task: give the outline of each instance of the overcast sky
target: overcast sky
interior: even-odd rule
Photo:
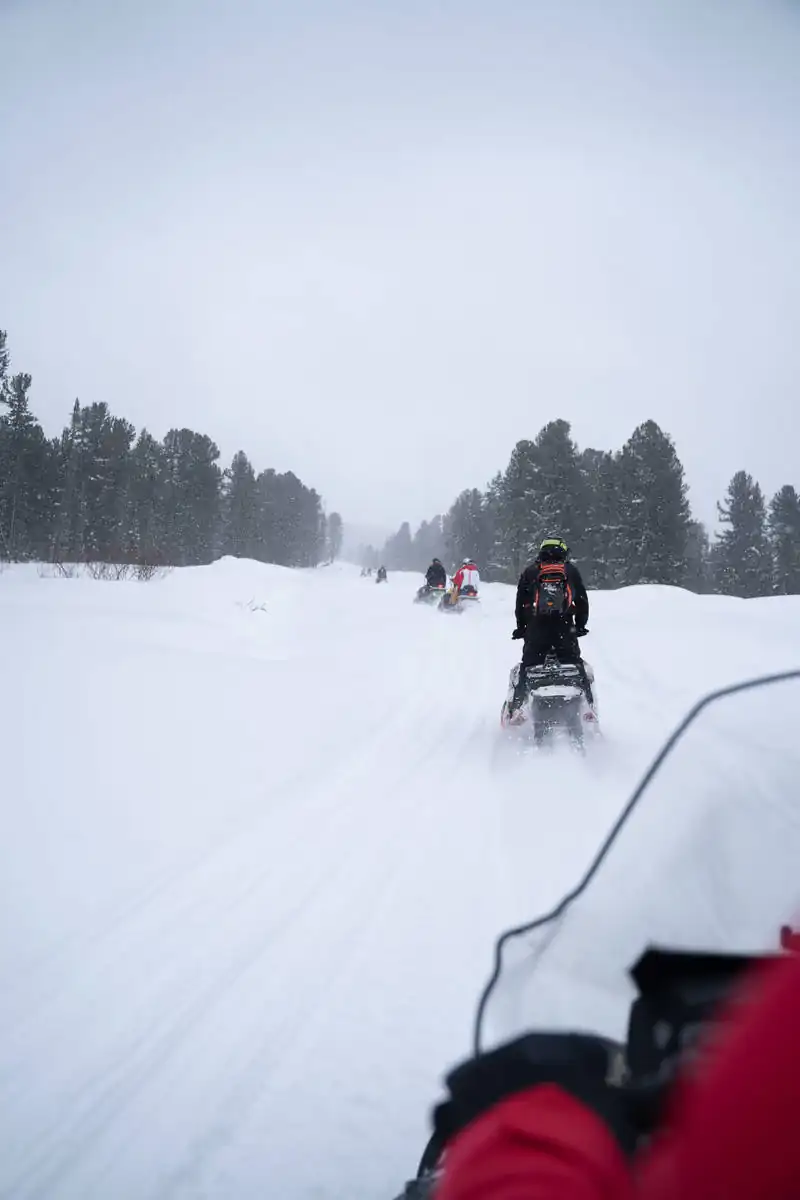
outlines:
[[[639,421],[653,417],[672,434],[685,464],[697,513],[708,519],[734,470],[750,469],[768,491],[800,479],[800,8],[796,0],[135,0],[0,0],[0,326],[8,330],[15,367],[34,375],[33,407],[51,435],[61,429],[73,400],[100,401],[161,437],[170,426],[187,425],[214,436],[226,459],[243,447],[259,468],[293,469],[349,521],[395,525],[442,511],[465,486],[482,486],[506,461],[514,443],[557,416],[567,418],[581,447],[618,448]]]

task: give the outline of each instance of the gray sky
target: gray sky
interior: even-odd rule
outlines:
[[[8,329],[15,367],[34,374],[34,408],[51,434],[64,425],[72,400],[99,401],[161,437],[171,425],[189,425],[215,437],[226,459],[241,446],[258,466],[294,470],[352,522],[413,523],[444,508],[465,486],[481,486],[507,459],[513,444],[556,416],[568,418],[579,444],[615,449],[641,420],[654,417],[673,435],[687,471],[697,514],[708,519],[735,469],[751,470],[768,492],[800,477],[800,3],[791,0],[172,0],[0,0],[0,326]]]

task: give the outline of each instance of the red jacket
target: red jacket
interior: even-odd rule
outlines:
[[[477,566],[471,561],[461,566],[456,572],[453,577],[453,584],[455,588],[460,589],[464,586],[465,576],[468,582],[472,582],[471,573],[475,573],[475,578],[472,586],[477,586]]]
[[[760,969],[749,985],[755,1004],[733,1006],[722,1020],[712,1056],[695,1079],[687,1075],[675,1096],[662,1135],[630,1165],[598,1116],[555,1085],[540,1086],[509,1098],[465,1128],[448,1149],[444,1173],[435,1200],[794,1200],[800,1193],[800,957],[793,956]]]

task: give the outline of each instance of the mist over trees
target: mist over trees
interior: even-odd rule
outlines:
[[[225,554],[295,567],[315,566],[340,554],[343,530],[341,517],[335,513],[326,521],[320,496],[291,472],[257,471],[241,450],[226,468],[219,463],[220,451],[210,436],[188,429],[171,429],[161,441],[111,412],[104,402],[83,406],[76,399],[69,421],[59,437],[48,440],[30,408],[31,375],[11,374],[7,334],[0,330],[0,560],[24,561],[129,563],[143,566],[204,565]]]
[[[788,484],[767,504],[758,484],[745,471],[736,472],[719,507],[720,530],[714,536],[691,514],[684,471],[671,438],[653,420],[640,424],[617,452],[580,448],[574,443],[569,422],[557,419],[545,425],[535,439],[517,442],[505,467],[483,489],[465,489],[446,512],[424,522],[414,534],[407,522],[388,540],[380,556],[389,569],[423,571],[435,554],[451,567],[467,556],[474,556],[485,579],[515,583],[523,567],[534,557],[542,538],[554,534],[565,537],[589,587],[609,588],[640,584],[674,584],[700,593],[715,592],[744,597],[800,593],[800,495]]]

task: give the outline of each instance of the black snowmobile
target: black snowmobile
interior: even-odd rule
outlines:
[[[432,585],[425,582],[418,590],[414,598],[414,603],[420,603],[430,605],[440,602],[445,593],[445,589],[444,585]]]
[[[796,802],[800,763],[800,669],[742,683],[709,694],[694,707],[662,748],[577,882],[554,907],[524,925],[504,932],[495,944],[493,969],[476,1010],[472,1051],[476,1057],[533,1029],[595,1031],[598,1046],[607,1057],[606,1087],[619,1090],[643,1147],[660,1123],[666,1097],[685,1062],[695,1057],[697,1040],[746,971],[758,961],[800,951],[797,917],[800,912],[800,811]],[[446,1148],[434,1134],[424,1150],[416,1176],[402,1192],[403,1200],[431,1200],[446,1163]]]
[[[582,747],[587,736],[593,736],[599,732],[596,702],[590,703],[586,691],[586,682],[593,686],[594,676],[590,665],[584,661],[583,668],[571,663],[562,663],[551,653],[542,665],[527,668],[527,696],[524,704],[512,714],[511,705],[522,668],[518,663],[510,672],[508,694],[501,710],[501,725],[506,729],[536,744],[563,735],[575,746]]]

